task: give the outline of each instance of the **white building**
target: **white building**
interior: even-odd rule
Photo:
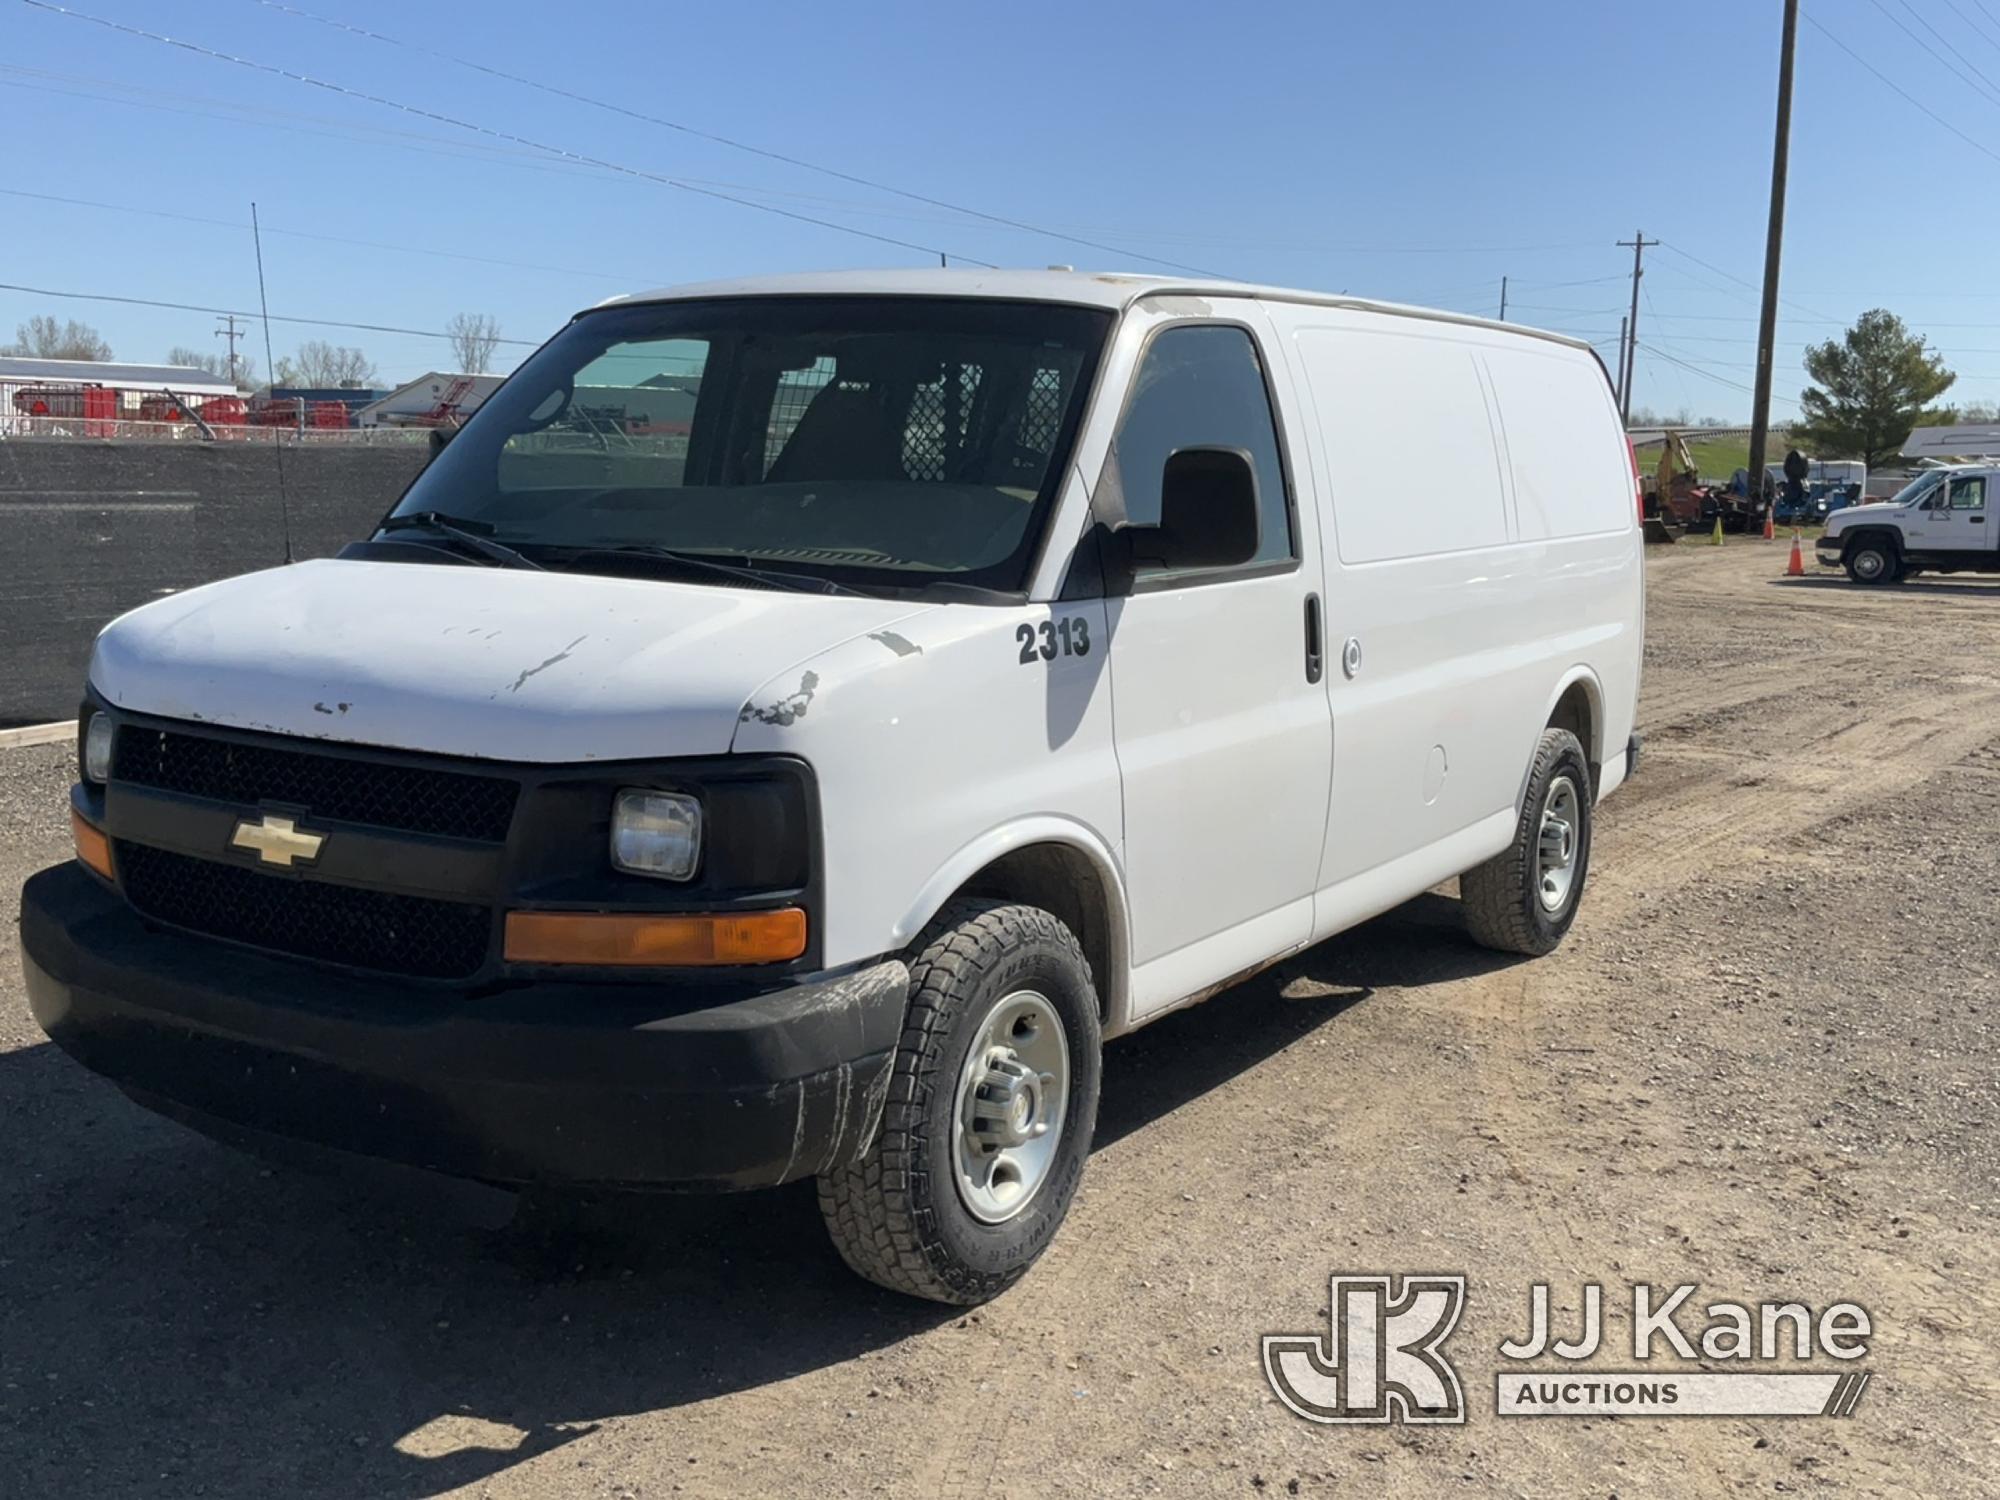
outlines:
[[[489,374],[476,375],[431,371],[355,411],[354,424],[361,427],[453,425],[468,416],[503,382],[505,376]]]

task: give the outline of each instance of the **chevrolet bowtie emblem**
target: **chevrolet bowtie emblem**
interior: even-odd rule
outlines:
[[[229,842],[233,847],[256,854],[263,863],[289,868],[295,863],[311,863],[316,857],[327,836],[299,829],[291,817],[265,813],[256,820],[244,819],[236,824]]]

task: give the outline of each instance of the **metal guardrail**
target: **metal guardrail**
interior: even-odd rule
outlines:
[[[1720,427],[1704,427],[1696,425],[1680,426],[1653,426],[1628,429],[1627,436],[1635,447],[1651,446],[1663,442],[1668,432],[1678,432],[1683,439],[1692,443],[1719,440],[1747,439],[1751,433],[1750,426]],[[1768,429],[1772,440],[1785,439],[1789,433],[1789,424],[1774,424]]]

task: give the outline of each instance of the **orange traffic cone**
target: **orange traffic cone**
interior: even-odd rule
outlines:
[[[1806,573],[1803,560],[1800,530],[1795,527],[1792,547],[1786,571],[1786,577],[1803,577]]]
[[[1767,510],[1763,530],[1763,540],[1775,540],[1775,523],[1774,510]]]

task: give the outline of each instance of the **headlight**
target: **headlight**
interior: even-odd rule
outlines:
[[[627,788],[616,795],[610,838],[610,853],[613,866],[626,872],[680,881],[692,879],[699,861],[702,830],[702,806],[694,796]]]
[[[111,768],[114,726],[107,715],[100,713],[92,717],[86,729],[82,770],[84,779],[92,783],[101,784],[108,780]]]

